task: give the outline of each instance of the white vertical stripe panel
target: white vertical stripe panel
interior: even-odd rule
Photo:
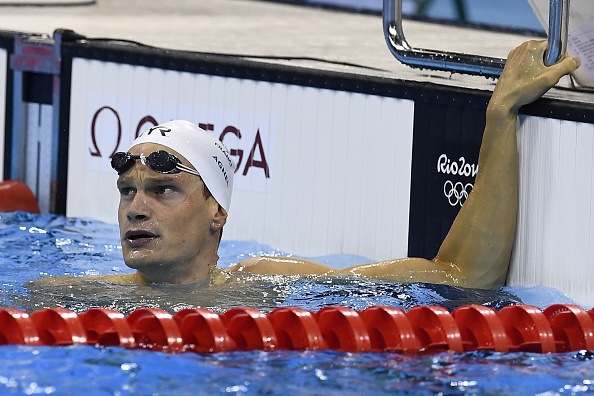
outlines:
[[[520,155],[519,188],[520,192],[517,234],[509,277],[510,284],[516,283],[521,279],[523,284],[530,286],[540,282],[537,276],[538,263],[542,263],[552,252],[545,252],[544,248],[554,246],[550,244],[543,244],[547,223],[546,217],[553,212],[553,208],[545,206],[549,203],[537,197],[549,196],[555,190],[550,188],[553,184],[554,173],[545,166],[553,163],[552,134],[546,132],[544,121],[539,124],[537,119],[530,117],[521,117],[518,135],[518,146]]]
[[[329,215],[332,207],[336,204],[334,200],[335,192],[331,190],[331,181],[334,177],[332,170],[332,164],[336,155],[333,151],[334,140],[342,139],[341,132],[336,137],[333,133],[334,129],[334,120],[331,116],[335,110],[334,104],[335,92],[327,90],[318,90],[317,106],[320,110],[316,118],[314,129],[317,141],[314,154],[315,160],[315,172],[310,175],[312,184],[310,194],[313,200],[311,213],[310,246],[310,255],[322,255],[329,247],[329,241],[335,231],[330,228]],[[339,251],[339,246],[334,252]]]
[[[219,131],[226,126],[225,117],[225,105],[226,99],[225,95],[226,83],[226,79],[218,76],[210,77],[207,101],[207,107],[206,122],[213,124]]]
[[[159,123],[168,121],[170,118],[164,113],[163,100],[166,96],[170,98],[173,96],[170,93],[172,87],[166,85],[165,73],[162,69],[147,69],[148,73],[147,80],[150,84],[148,88],[147,97],[147,103],[146,114],[152,115]]]
[[[362,109],[364,120],[363,127],[359,132],[351,131],[361,137],[361,150],[358,156],[350,157],[349,161],[359,162],[364,174],[359,182],[359,186],[362,196],[359,206],[359,211],[361,215],[361,222],[358,230],[359,234],[357,238],[360,245],[359,254],[369,258],[377,258],[376,244],[378,233],[383,233],[375,226],[384,219],[380,211],[379,202],[385,185],[381,179],[385,174],[384,172],[395,172],[394,168],[390,170],[383,167],[380,158],[381,148],[388,150],[381,140],[382,132],[382,99],[377,96],[365,97],[364,105]],[[391,224],[387,224],[386,230],[391,229]]]
[[[160,123],[166,122],[174,119],[179,107],[179,105],[180,81],[181,72],[166,70],[168,71],[163,71],[163,87],[162,92],[157,91],[150,94],[160,96],[161,106],[162,106],[161,115],[157,120]]]
[[[242,134],[242,146],[244,150],[244,163],[242,167],[238,172],[238,178],[244,179],[243,174],[251,145],[245,145],[246,140],[252,142],[256,135],[258,128],[262,128],[262,134],[267,135],[266,125],[260,125],[259,119],[255,113],[256,90],[257,86],[256,82],[251,80],[241,80],[239,92],[235,93],[239,100],[239,117],[237,125],[240,126]],[[245,204],[246,208],[250,213],[250,219],[245,228],[248,235],[262,235],[264,231],[262,224],[262,217],[265,212],[265,201],[262,199],[264,194],[258,191],[257,186],[254,185],[254,180],[250,179],[252,183],[248,186],[242,186],[241,189],[246,189],[253,192],[246,199]],[[265,173],[258,168],[252,167],[248,169],[248,174],[255,173]],[[254,155],[255,160],[260,159],[259,155]],[[266,94],[265,89],[261,93]]]
[[[557,239],[560,237],[564,239],[566,235],[565,229],[565,223],[562,219],[566,216],[566,209],[562,204],[564,198],[557,193],[560,191],[565,191],[567,179],[561,178],[562,144],[563,140],[559,133],[559,124],[549,119],[542,131],[546,132],[542,136],[545,140],[545,145],[551,153],[545,160],[550,161],[550,169],[548,169],[551,173],[545,186],[545,196],[540,199],[545,198],[545,204],[548,204],[547,213],[542,215],[544,222],[542,231],[544,237],[537,243],[544,243],[542,262],[544,271],[536,276],[540,276],[541,282],[548,277],[558,277],[560,269],[554,265],[549,267],[550,263],[558,263],[558,251],[559,247],[566,244],[566,241]],[[545,170],[549,167],[546,163]]]
[[[239,120],[237,125],[242,129],[242,136],[244,151],[244,165],[248,157],[251,144],[245,145],[246,142],[253,142],[259,128],[262,129],[261,133],[265,136],[268,134],[264,124],[260,124],[259,116],[255,113],[256,109],[255,101],[257,97],[256,90],[257,82],[252,80],[241,80],[240,89],[236,94],[239,100]],[[258,197],[254,197],[249,201],[250,207],[262,209],[263,200]],[[242,188],[252,191],[257,191],[258,185],[254,180],[250,180],[250,183]],[[259,173],[263,175],[265,173],[258,168],[250,167],[247,174]],[[258,221],[250,223],[250,229],[257,229],[261,230],[261,227],[253,223],[261,223],[260,218]],[[255,162],[260,159],[259,150],[256,150],[254,157]],[[245,168],[240,171],[242,176]]]
[[[346,138],[348,142],[346,152],[346,156],[341,159],[344,164],[344,171],[347,177],[346,182],[346,193],[344,199],[344,210],[343,215],[346,220],[344,233],[343,246],[349,247],[355,251],[360,252],[362,247],[360,239],[362,211],[366,211],[369,204],[368,199],[370,191],[363,191],[362,186],[363,181],[368,175],[364,173],[365,161],[366,159],[362,156],[366,142],[366,137],[363,132],[365,124],[364,114],[365,106],[365,99],[363,95],[359,94],[350,94],[350,100],[346,115],[349,121],[348,127],[345,131],[347,134]]]
[[[592,215],[592,205],[594,201],[593,191],[594,171],[594,125],[568,123],[564,123],[564,128],[576,125],[576,134],[575,159],[577,159],[575,169],[575,181],[573,193],[576,201],[572,208],[572,218],[575,219],[574,223],[573,234],[571,238],[572,245],[571,249],[575,253],[574,260],[578,265],[568,267],[571,275],[567,280],[568,291],[573,287],[574,279],[580,280],[579,290],[570,293],[586,295],[590,305],[594,305],[594,295],[592,291],[592,276],[588,276],[591,272],[594,260],[592,256],[593,250],[593,244],[592,233],[594,222]]]
[[[242,116],[241,125],[250,128],[251,136],[254,136],[259,130],[262,141],[264,147],[274,147],[275,141],[274,136],[279,132],[272,121],[271,108],[272,85],[267,82],[259,82],[253,81],[252,84],[245,84],[242,88],[242,102],[251,100],[251,104],[247,106],[242,105]],[[265,218],[268,214],[266,196],[273,184],[270,178],[266,180],[266,186],[264,192],[260,189],[264,186],[257,186],[254,191],[252,201],[251,208],[254,208],[257,215],[251,214],[250,231],[254,235],[264,235],[267,231],[265,224]],[[267,150],[265,157],[266,161],[274,168],[274,150]],[[249,172],[258,172],[265,180],[265,172],[260,168],[254,168]],[[254,159],[262,160],[259,154]],[[247,116],[251,111],[251,117]]]
[[[392,228],[387,224],[381,225],[385,230],[378,232],[377,259],[385,259],[408,256],[409,217],[411,196],[410,197],[411,180],[413,135],[412,133],[414,121],[414,102],[389,98],[383,98],[382,125],[382,145],[388,148],[381,151],[382,163],[388,164],[385,177],[386,188],[381,198],[387,202],[381,205],[378,218],[392,223]],[[390,246],[392,250],[387,250],[385,246]],[[384,241],[384,239],[392,238],[388,241]]]
[[[209,93],[211,78],[205,75],[193,75],[193,100],[192,104],[193,110],[193,117],[189,119],[192,120],[196,123],[205,122],[210,122],[208,116]]]
[[[530,166],[533,162],[533,157],[537,152],[536,148],[540,135],[537,131],[533,132],[534,136],[531,141],[527,141],[525,130],[529,130],[530,120],[520,116],[519,121],[518,144],[518,149],[520,153],[519,169],[519,183],[520,197],[518,211],[518,216],[515,246],[512,258],[512,262],[516,261],[523,264],[525,260],[524,251],[531,251],[538,252],[533,243],[540,238],[533,234],[534,239],[530,239],[524,229],[541,230],[543,225],[539,224],[540,219],[537,215],[531,216],[527,216],[529,210],[528,201],[524,199],[526,187],[524,185],[526,181],[532,181],[531,190],[541,195],[545,192],[542,191],[544,183],[539,182],[537,177],[538,173],[535,166]],[[530,285],[534,285],[536,281],[533,271],[531,272],[527,265],[511,265],[509,277],[509,281],[512,281],[514,271],[522,280]]]
[[[335,92],[334,109],[332,116],[333,122],[331,154],[332,152],[330,168],[332,176],[330,180],[331,203],[328,214],[329,220],[328,251],[335,252],[350,252],[355,253],[354,246],[349,246],[346,251],[344,243],[346,228],[346,214],[344,208],[344,204],[347,194],[347,181],[352,175],[348,174],[345,161],[348,149],[349,113],[351,94],[341,91]]]
[[[283,208],[282,200],[278,198],[284,185],[285,179],[283,172],[284,154],[282,147],[287,134],[285,127],[286,123],[287,87],[281,84],[274,83],[270,84],[269,103],[269,125],[270,135],[276,134],[275,145],[270,145],[267,147],[275,147],[275,161],[276,167],[271,170],[272,186],[272,192],[264,195],[265,207],[264,218],[259,220],[263,222],[268,237],[267,243],[275,247],[279,247],[281,243],[281,239],[282,227],[280,219]],[[253,218],[249,221],[259,221]],[[237,239],[242,239],[239,235]]]
[[[290,249],[295,243],[298,218],[305,214],[298,212],[298,203],[303,191],[299,183],[300,172],[310,172],[311,168],[303,168],[301,163],[306,163],[308,153],[301,146],[301,123],[303,115],[303,87],[295,86],[286,86],[287,95],[286,108],[280,110],[285,113],[285,123],[278,126],[282,136],[278,142],[277,168],[282,172],[275,179],[275,184],[274,188],[280,196],[281,203],[280,214],[278,220],[280,222],[279,247],[283,249]]]
[[[221,98],[222,122],[215,125],[217,131],[223,131],[221,130],[228,125],[240,126],[240,108],[242,103],[240,95],[243,82],[242,80],[232,79],[223,79],[223,90]]]
[[[194,104],[194,84],[195,76],[190,73],[179,73],[179,78],[178,83],[179,85],[177,99],[176,97],[177,103],[174,119],[180,119],[189,120],[195,123],[200,122],[195,119],[193,106]]]
[[[318,139],[319,134],[324,133],[316,128],[317,121],[320,116],[318,100],[320,90],[309,87],[302,87],[300,119],[295,123],[298,127],[296,134],[299,139],[297,143],[299,152],[298,156],[290,155],[290,162],[288,166],[294,167],[297,171],[291,185],[284,188],[297,188],[296,192],[297,198],[295,212],[296,217],[294,225],[295,229],[294,236],[294,252],[297,246],[307,246],[310,250],[312,238],[317,238],[318,232],[313,233],[313,217],[323,215],[327,212],[328,202],[318,201],[317,192],[314,188],[314,177],[318,175],[325,178],[332,177],[325,170],[328,164],[327,157],[316,157],[316,148],[319,144]],[[291,184],[291,179],[286,181]]]
[[[552,129],[554,138],[553,142],[558,145],[558,155],[555,159],[558,164],[556,171],[556,178],[559,182],[555,197],[556,206],[554,210],[555,216],[552,221],[557,221],[557,228],[553,222],[548,228],[556,231],[556,237],[550,239],[551,244],[557,241],[561,241],[560,246],[557,242],[555,252],[549,259],[551,263],[556,263],[551,267],[552,271],[544,276],[549,277],[557,282],[559,290],[570,290],[572,282],[570,280],[572,269],[576,268],[569,262],[565,261],[566,255],[563,250],[570,251],[571,261],[580,266],[577,261],[578,255],[573,242],[574,234],[577,218],[574,214],[575,209],[581,212],[584,208],[577,208],[576,193],[581,195],[584,186],[580,185],[577,179],[576,168],[577,162],[581,163],[581,159],[576,158],[576,128],[574,123],[564,126],[562,122],[555,122]],[[590,241],[581,241],[587,247]],[[563,130],[572,131],[564,134]]]
[[[561,290],[581,304],[594,306],[594,296],[590,291],[591,284],[590,275],[593,262],[591,233],[594,226],[594,220],[592,216],[594,171],[594,125],[534,117],[525,117],[520,124],[518,135],[520,158],[520,191],[518,227],[508,282],[512,285],[545,285]]]
[[[7,99],[6,85],[8,58],[6,50],[0,48],[0,95],[2,95],[3,100],[0,102],[5,103]],[[2,180],[4,172],[4,155],[5,127],[6,118],[5,111],[5,105],[1,105],[0,108],[0,180]]]

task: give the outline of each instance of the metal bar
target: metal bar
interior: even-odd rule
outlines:
[[[561,60],[566,51],[567,43],[569,19],[570,0],[550,0],[549,15],[549,22],[548,45],[545,55],[545,64],[550,65],[554,64]]]
[[[499,77],[505,65],[505,59],[436,50],[412,48],[405,38],[402,26],[402,0],[383,0],[383,22],[384,34],[388,47],[395,58],[407,65],[414,68],[439,70],[472,75],[478,75],[493,78]],[[553,64],[560,60],[565,52],[567,39],[569,12],[569,0],[550,0],[550,24],[548,42],[548,47],[545,60],[546,64]]]

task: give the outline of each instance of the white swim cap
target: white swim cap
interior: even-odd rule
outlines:
[[[144,143],[156,143],[171,148],[186,158],[197,171],[214,198],[225,210],[229,210],[231,199],[235,166],[226,147],[218,140],[191,122],[183,120],[173,120],[151,128],[140,136],[132,143],[131,147]]]

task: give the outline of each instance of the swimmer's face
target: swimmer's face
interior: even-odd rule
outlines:
[[[119,176],[117,184],[120,195],[118,217],[123,255],[126,265],[137,270],[148,281],[156,283],[185,283],[208,278],[209,267],[216,258],[219,231],[226,221],[226,213],[211,195],[208,199],[204,193],[204,185],[200,177],[184,172],[172,174],[165,174],[154,171],[137,160],[132,169]],[[136,155],[143,154],[147,155],[158,150],[165,150],[179,158],[184,165],[191,166],[185,158],[172,149],[153,143],[145,143],[133,147],[129,152]]]

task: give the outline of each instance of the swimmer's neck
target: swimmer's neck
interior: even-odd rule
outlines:
[[[102,278],[107,281],[119,284],[141,285],[162,284],[168,283],[171,284],[188,284],[202,282],[210,284],[217,284],[226,281],[228,277],[228,273],[220,268],[216,267],[209,271],[209,278],[202,278],[190,279],[173,283],[174,282],[163,282],[153,281],[138,271],[131,274],[119,275],[109,275]]]

